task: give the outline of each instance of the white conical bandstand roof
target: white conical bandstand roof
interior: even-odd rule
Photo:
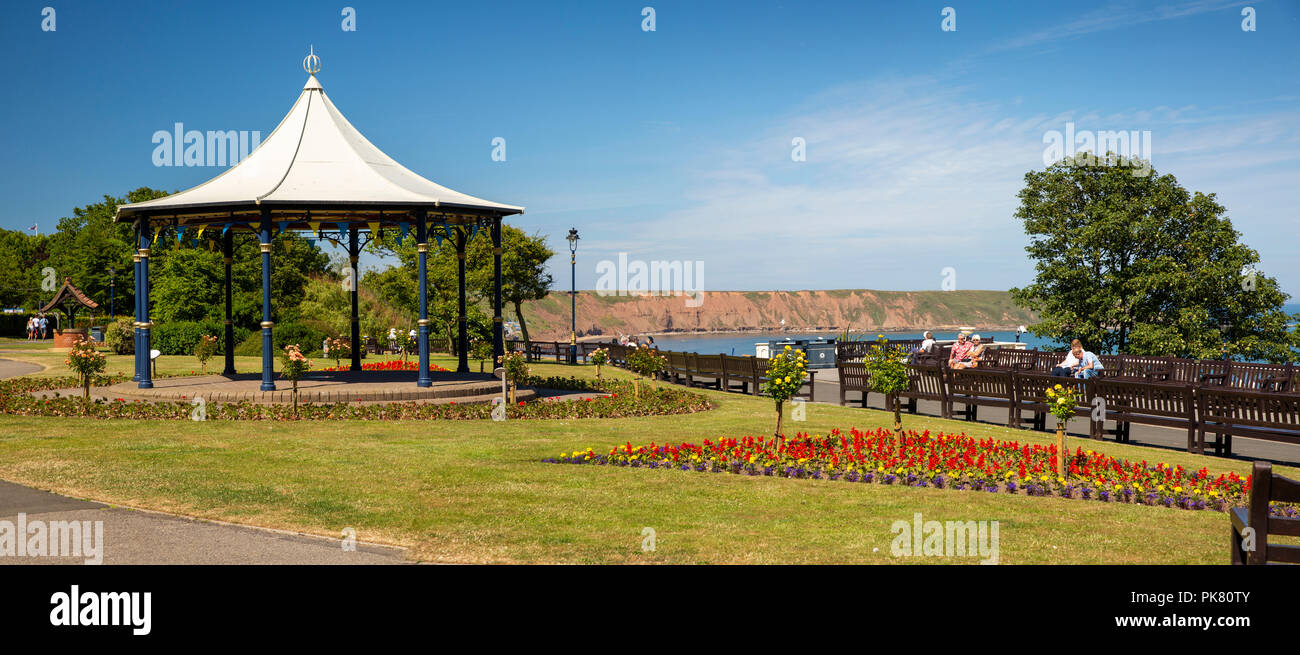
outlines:
[[[265,205],[281,207],[336,205],[342,207],[382,207],[420,206],[488,212],[503,215],[522,213],[523,207],[493,202],[461,193],[427,180],[392,159],[357,131],[325,94],[315,75],[310,76],[295,104],[273,132],[246,158],[222,174],[196,187],[159,199],[119,206],[118,219],[135,214],[197,213],[205,209],[220,211],[222,207]]]

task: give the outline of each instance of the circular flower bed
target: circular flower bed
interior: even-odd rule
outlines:
[[[890,430],[860,431],[852,428],[847,435],[836,429],[828,436],[802,434],[786,440],[763,437],[728,438],[713,442],[633,446],[630,442],[601,454],[589,449],[542,460],[549,463],[586,464],[825,480],[1056,497],[1105,502],[1132,503],[1186,509],[1221,511],[1246,504],[1251,480],[1232,473],[1214,475],[1204,468],[1193,472],[1180,466],[1129,461],[1082,449],[1067,454],[1068,477],[1055,474],[1057,451],[1056,446],[974,438],[964,435],[910,431],[899,445]],[[1295,506],[1274,503],[1273,512],[1288,517],[1300,516]]]
[[[506,407],[506,419],[614,418],[692,413],[713,408],[710,402],[703,394],[676,388],[667,388],[650,391],[643,389],[639,398],[634,395],[631,383],[626,381],[550,377],[526,379],[525,385],[542,388],[593,392],[592,396],[579,400],[536,399]],[[122,398],[89,400],[68,396],[38,398],[32,393],[74,387],[78,380],[68,377],[20,377],[0,381],[0,413],[29,416],[61,416],[140,419],[193,419],[194,407],[192,400],[161,402],[128,401]],[[261,405],[248,402],[228,403],[205,403],[205,420],[277,420],[332,419],[382,420],[435,419],[465,420],[491,418],[492,405],[485,403],[450,403],[408,402],[364,405],[359,403],[299,404],[297,417],[290,405]],[[95,377],[94,386],[110,385],[126,380],[125,375]]]

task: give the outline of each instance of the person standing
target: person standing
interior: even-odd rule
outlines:
[[[39,337],[42,341],[46,338],[48,327],[48,319],[42,314],[39,319]]]

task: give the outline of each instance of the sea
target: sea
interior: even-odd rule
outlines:
[[[797,340],[834,339],[838,337],[839,332],[746,332],[739,333],[681,334],[654,336],[655,343],[660,349],[667,350],[693,352],[705,354],[755,355],[757,343],[790,339]],[[976,331],[984,341],[1013,342],[1018,339],[1015,331]],[[1026,343],[1028,348],[1050,349],[1054,344],[1050,339],[1041,339],[1029,333],[1019,335],[1019,341]],[[865,334],[865,339],[874,340],[876,334],[883,334],[890,339],[923,339],[923,331],[910,332],[886,332]],[[934,331],[936,340],[956,340],[957,331]]]
[[[804,340],[837,338],[838,332],[775,332],[716,333],[698,334],[679,334],[655,336],[655,343],[660,349],[708,354],[755,355],[757,343],[785,339]],[[1037,348],[1047,350],[1063,348],[1049,339],[1037,337],[1031,333],[1018,335],[1013,331],[977,331],[984,341],[1011,342],[1019,341],[1027,344],[1027,348]],[[855,333],[871,340],[878,334],[884,334],[891,339],[920,339],[924,334],[920,331],[907,332]],[[939,340],[956,340],[957,331],[935,331],[935,338]],[[1283,306],[1286,312],[1292,315],[1300,313],[1300,303],[1290,303]]]

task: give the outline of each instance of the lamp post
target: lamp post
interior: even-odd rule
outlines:
[[[110,297],[109,320],[111,321],[114,315],[113,312],[115,288],[115,268],[110,266]]]
[[[569,244],[571,255],[571,340],[568,359],[570,364],[577,364],[576,337],[576,250],[579,237],[576,228],[571,228],[567,237]]]

